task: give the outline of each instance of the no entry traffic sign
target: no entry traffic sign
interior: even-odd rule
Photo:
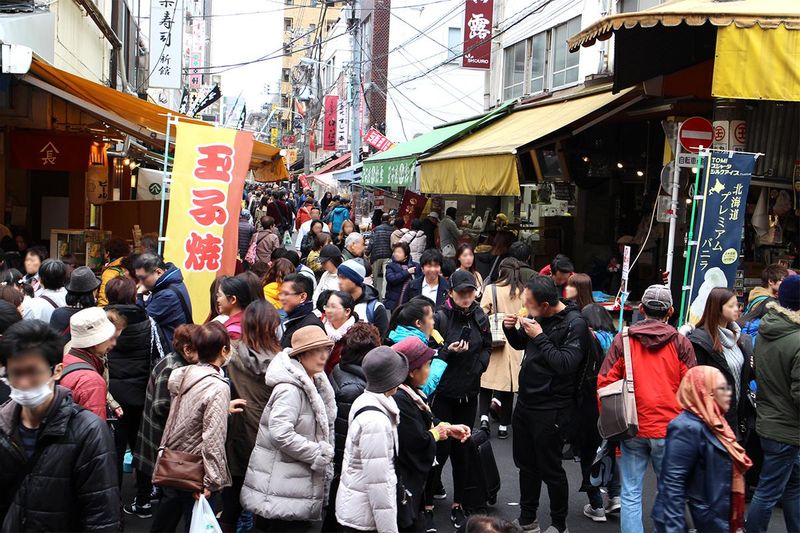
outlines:
[[[679,129],[678,135],[681,146],[686,150],[696,154],[701,146],[707,148],[711,146],[713,137],[713,129],[710,121],[701,117],[692,117],[683,122]]]

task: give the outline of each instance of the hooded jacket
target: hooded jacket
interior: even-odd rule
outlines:
[[[218,491],[232,483],[226,459],[225,445],[230,397],[230,385],[213,366],[206,364],[196,364],[174,369],[170,375],[168,385],[172,398],[172,402],[161,445],[173,450],[202,456],[204,471],[204,486],[213,492]],[[178,391],[184,392],[180,402],[176,402]]]
[[[350,216],[350,212],[348,208],[340,205],[333,209],[330,215],[331,228],[331,232],[337,234],[341,232],[342,225]]]
[[[675,328],[659,320],[648,319],[637,323],[629,328],[635,395],[639,426],[638,437],[660,439],[665,438],[669,422],[681,412],[676,396],[679,385],[686,372],[697,364],[694,350],[688,339],[678,333]],[[625,377],[625,367],[622,333],[616,335],[600,370],[597,381],[597,389],[601,388]]]
[[[336,414],[336,405],[333,391],[324,373],[318,373],[312,380],[298,360],[290,358],[286,350],[277,354],[267,370],[265,382],[272,392],[261,419],[255,446],[251,455],[241,493],[241,502],[244,508],[265,518],[293,521],[320,520],[333,472],[333,426]]]
[[[466,311],[458,307],[449,299],[446,306],[435,313],[435,328],[444,338],[443,346],[437,356],[448,364],[436,388],[436,396],[457,399],[477,396],[480,388],[480,379],[488,366],[492,345],[492,341],[488,318],[476,300]],[[450,352],[447,347],[453,343],[459,341],[463,327],[470,327],[469,348],[464,352]]]
[[[11,400],[0,407],[0,487],[0,517],[3,532],[33,531],[118,532],[120,522],[120,495],[117,479],[116,456],[112,437],[106,424],[87,410],[73,402],[69,390],[56,386],[54,399],[38,431],[34,464],[30,465],[19,439],[20,406]]]
[[[106,307],[107,310],[115,310],[127,319],[127,325],[118,338],[115,348],[108,353],[109,390],[115,400],[124,406],[144,406],[147,386],[152,368],[165,351],[162,345],[162,340],[144,309],[136,305],[115,305]]]
[[[367,322],[372,324],[379,330],[382,339],[388,334],[389,314],[384,305],[380,302],[378,293],[376,289],[370,285],[364,284],[362,287],[362,295],[355,303],[354,311],[362,322]],[[370,307],[373,313],[368,312]]]
[[[167,270],[157,281],[148,300],[144,301],[140,294],[136,303],[143,306],[149,316],[153,318],[162,330],[167,346],[167,351],[172,351],[172,342],[174,331],[181,324],[192,323],[191,316],[187,317],[180,299],[175,290],[181,294],[190,314],[192,309],[190,296],[184,282],[181,271],[171,263],[167,263]],[[170,289],[171,285],[176,290]]]
[[[364,392],[353,404],[349,417],[349,423],[341,479],[336,500],[336,516],[339,524],[353,529],[386,533],[398,532],[396,488],[397,480],[394,465],[398,439],[397,428],[400,421],[399,409],[393,398],[380,393]],[[377,410],[359,411],[368,406]]]
[[[739,332],[737,336],[737,343],[744,358],[740,374],[740,393],[738,397],[734,393],[730,408],[724,417],[737,436],[737,440],[741,442],[745,440],[750,429],[754,428],[755,420],[755,410],[749,396],[749,384],[753,377],[753,349],[750,337]],[[714,350],[712,339],[705,328],[696,328],[687,336],[695,351],[697,364],[715,367],[722,372],[734,392],[735,390],[735,383],[733,375],[723,353]]]
[[[800,446],[800,311],[793,311],[770,302],[766,315],[762,318],[754,355],[756,380],[758,384],[756,396],[757,410],[756,428],[758,435],[793,446]]]
[[[531,338],[519,328],[504,328],[507,341],[514,349],[524,349],[519,375],[518,403],[529,409],[560,409],[569,407],[575,403],[580,372],[590,349],[590,331],[575,302],[566,300],[564,310],[550,317],[537,319],[544,332],[535,338]]]

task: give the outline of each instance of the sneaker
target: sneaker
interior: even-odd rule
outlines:
[[[150,503],[158,503],[161,499],[163,494],[161,488],[157,486],[153,486],[152,489],[150,496]]]
[[[560,530],[556,527],[551,525],[544,533],[569,533],[569,531],[565,526],[565,530]]]
[[[618,496],[609,498],[605,508],[606,513],[618,513],[621,508],[621,498]]]
[[[498,438],[501,439],[507,439],[508,437],[508,431],[507,426],[499,426],[498,431]]]
[[[519,519],[515,519],[513,523],[518,529],[525,532],[534,533],[541,533],[540,527],[537,519],[532,522],[527,524],[521,524]]]
[[[489,408],[489,413],[493,420],[499,420],[499,416],[502,409],[502,404],[500,400],[496,398],[492,398]]]
[[[490,423],[488,419],[486,418],[482,418],[480,424],[480,429],[486,431],[486,432],[490,432]]]
[[[240,515],[237,521],[236,528],[236,533],[246,533],[255,530],[255,522],[253,513],[248,511],[243,510]]]
[[[595,522],[605,522],[607,521],[605,508],[601,507],[596,509],[589,504],[586,504],[583,509],[583,514],[590,519]]]
[[[433,497],[436,500],[443,500],[447,498],[447,494],[445,488],[441,485],[434,494]]]
[[[434,516],[432,510],[424,510],[424,524],[426,533],[437,533],[437,529],[434,522]]]
[[[466,516],[462,507],[458,506],[451,509],[451,514],[450,518],[453,525],[455,529],[459,529],[463,527],[466,522]]]
[[[150,503],[139,505],[135,500],[131,504],[123,506],[123,511],[127,514],[135,516],[143,519],[147,519],[152,517],[152,508]]]

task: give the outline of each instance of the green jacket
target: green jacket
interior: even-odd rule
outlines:
[[[800,311],[792,311],[776,304],[771,302],[760,324],[754,357],[757,386],[757,432],[760,436],[795,446],[800,446]]]

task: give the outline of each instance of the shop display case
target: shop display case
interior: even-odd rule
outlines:
[[[76,259],[78,266],[88,266],[93,270],[97,271],[101,270],[105,262],[105,243],[111,236],[111,231],[76,229],[52,229],[50,240],[50,257],[59,258],[71,253]]]

